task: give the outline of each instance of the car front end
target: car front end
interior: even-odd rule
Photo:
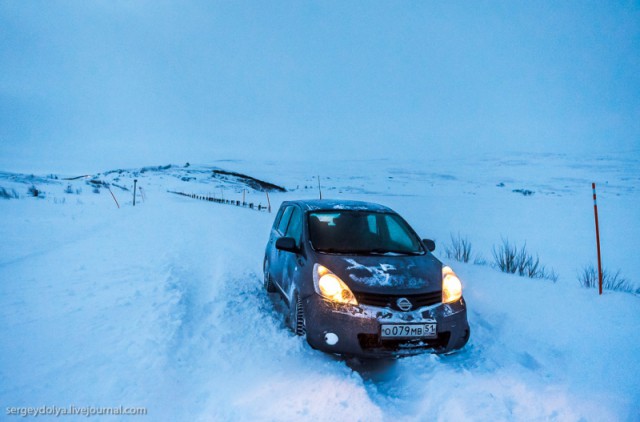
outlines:
[[[314,268],[314,292],[302,298],[306,319],[314,322],[306,327],[307,340],[312,347],[330,353],[373,358],[407,356],[426,352],[445,353],[462,348],[466,343],[470,334],[465,303],[459,279],[449,267],[441,267],[442,278],[437,289],[433,287],[433,283],[410,289],[372,289],[363,284],[354,283],[353,277],[346,283],[324,265],[316,264]]]

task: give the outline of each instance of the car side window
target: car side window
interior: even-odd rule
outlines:
[[[378,216],[375,214],[371,214],[367,216],[367,220],[369,231],[369,232],[373,234],[379,234],[377,218]]]
[[[273,224],[272,229],[278,229],[279,222],[280,222],[285,209],[284,207],[280,207],[277,213]]]
[[[286,234],[287,237],[291,237],[296,240],[296,244],[299,248],[301,246],[302,228],[302,214],[300,210],[296,207],[292,207],[293,209],[291,216],[290,222],[287,229]]]
[[[280,233],[284,234],[286,231],[292,212],[294,208],[293,206],[288,206],[284,211],[277,228]]]

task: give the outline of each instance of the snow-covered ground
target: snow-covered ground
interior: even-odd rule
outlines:
[[[640,420],[640,296],[610,291],[601,296],[577,285],[577,272],[595,259],[591,181],[597,181],[604,265],[638,285],[640,234],[640,158],[636,155],[577,158],[554,155],[491,157],[453,162],[440,160],[407,162],[374,161],[283,163],[228,161],[212,163],[217,168],[241,172],[286,187],[290,192],[270,195],[274,209],[284,199],[317,197],[316,175],[321,174],[324,197],[361,199],[384,203],[400,212],[422,236],[436,239],[440,258],[452,232],[470,237],[475,252],[490,261],[492,247],[503,237],[526,246],[559,275],[557,283],[502,274],[488,266],[450,262],[464,283],[472,335],[464,351],[450,356],[423,355],[394,361],[368,362],[342,359],[317,352],[287,330],[261,286],[261,263],[273,214],[196,200],[166,192],[172,190],[242,200],[242,184],[211,178],[211,167],[193,166],[114,172],[71,181],[0,173],[0,188],[14,189],[21,199],[0,200],[0,381],[1,420],[9,419],[6,408],[22,406],[146,406],[149,420],[417,420],[556,420],[579,421]],[[137,178],[146,198],[131,206],[132,178]],[[122,207],[118,209],[107,190],[89,185],[89,179],[107,181]],[[246,191],[246,200],[267,205],[265,193]],[[44,198],[26,197],[32,183],[44,193]],[[533,190],[534,195],[524,196],[517,189]]]

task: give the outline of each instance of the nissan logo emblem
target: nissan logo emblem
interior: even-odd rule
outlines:
[[[397,305],[399,309],[403,311],[407,311],[411,309],[412,308],[412,304],[408,299],[403,297],[404,298],[399,298],[396,302]]]

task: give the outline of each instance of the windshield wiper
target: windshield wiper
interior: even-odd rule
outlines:
[[[392,250],[380,248],[375,248],[377,249],[373,249],[366,251],[369,253],[374,254],[378,254],[382,255],[391,253],[395,254],[410,255],[421,255],[422,253],[418,251],[406,251]]]
[[[407,251],[393,250],[381,248],[367,249],[350,249],[328,248],[323,248],[321,249],[317,249],[318,252],[325,253],[348,255],[384,255],[388,254],[409,255],[422,255],[422,252],[418,251]]]
[[[326,253],[341,254],[358,254],[363,252],[364,251],[356,250],[349,250],[333,248],[323,248],[321,249],[317,249],[318,252]]]

